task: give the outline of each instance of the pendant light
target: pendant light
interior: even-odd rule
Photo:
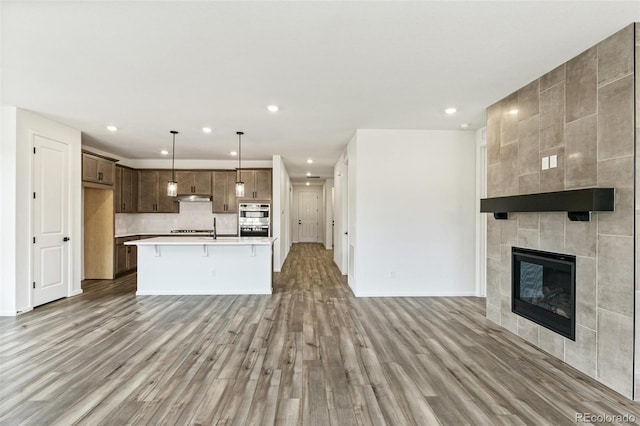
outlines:
[[[244,133],[241,131],[236,132],[239,138],[238,147],[238,155],[239,165],[237,171],[237,176],[235,189],[236,197],[244,197],[245,192],[244,191],[244,183],[241,179],[241,137]]]
[[[173,135],[172,161],[172,177],[170,181],[168,181],[167,192],[167,196],[172,197],[177,197],[177,183],[175,179],[175,170],[174,166],[175,162],[175,135],[180,132],[173,130],[169,132]]]

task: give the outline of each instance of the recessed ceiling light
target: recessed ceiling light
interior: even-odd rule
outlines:
[[[211,133],[212,131],[213,130],[209,127],[203,127],[202,130],[204,133]]]
[[[312,164],[313,162],[313,161],[311,158],[307,160],[307,163]]]
[[[445,113],[450,115],[456,113],[457,109],[454,107],[450,107],[445,109]]]
[[[267,106],[268,111],[269,111],[273,113],[280,111],[278,105],[272,104]]]
[[[469,128],[469,124],[467,123],[463,123],[459,126],[463,129],[467,129]]]
[[[512,115],[514,115],[518,114],[518,109],[513,109],[508,112],[508,113]]]
[[[307,172],[306,175],[307,176],[311,176],[311,172]]]
[[[306,182],[306,186],[309,186],[311,184],[308,182]]]
[[[237,152],[235,151],[231,151],[230,154],[232,156],[236,156],[237,154]]]
[[[118,130],[118,128],[117,127],[112,125],[108,125],[107,127],[106,125],[107,130],[112,131],[110,132],[114,132]]]
[[[162,150],[159,152],[163,155],[168,155],[169,152],[166,150]]]

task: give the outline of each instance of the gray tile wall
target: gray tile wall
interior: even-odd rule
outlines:
[[[640,291],[635,292],[634,272],[634,238],[634,205],[636,221],[640,221],[640,207],[635,205],[636,185],[634,175],[640,177],[640,162],[634,158],[634,130],[640,118],[634,116],[634,105],[640,106],[640,93],[634,93],[634,80],[640,88],[639,74],[634,74],[634,53],[640,60],[640,37],[636,37],[635,24],[627,27],[493,105],[487,108],[488,196],[492,197],[592,187],[614,187],[616,191],[615,213],[593,213],[591,222],[570,222],[565,213],[530,213],[510,214],[508,220],[498,221],[487,214],[487,317],[629,398],[634,398],[634,295],[640,302]],[[511,246],[531,248],[576,255],[577,259],[576,342],[572,341],[511,313]],[[541,171],[541,158],[557,154],[558,168]],[[636,380],[636,394],[640,396],[640,374]],[[640,366],[640,355],[636,355],[636,365]],[[640,319],[635,327],[640,334]]]

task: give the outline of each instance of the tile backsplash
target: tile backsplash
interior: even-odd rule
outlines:
[[[212,229],[214,216],[217,220],[217,230],[218,234],[237,234],[238,219],[237,214],[212,214],[212,202],[189,202],[180,204],[180,214],[148,213],[117,213],[115,216],[115,231],[116,235],[122,235],[136,233],[168,233],[172,230],[177,229],[199,229],[208,230]]]

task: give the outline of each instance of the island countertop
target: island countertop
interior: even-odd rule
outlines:
[[[213,245],[217,246],[226,245],[234,246],[243,245],[271,245],[278,237],[219,237],[215,240],[209,236],[165,236],[161,237],[157,237],[131,241],[123,243],[126,245],[147,246],[162,245],[175,245],[179,246],[194,245]]]

